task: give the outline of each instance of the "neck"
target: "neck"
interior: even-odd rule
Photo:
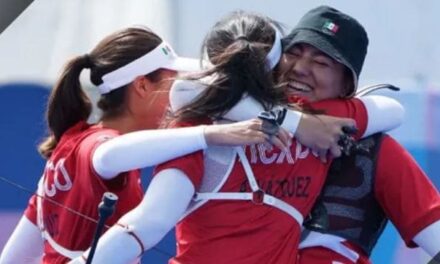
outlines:
[[[135,131],[150,129],[157,129],[157,124],[150,122],[146,122],[147,117],[143,116],[134,116],[129,114],[125,114],[117,117],[113,117],[101,120],[100,124],[101,123],[103,127],[113,129],[119,131],[120,134],[123,134]]]
[[[133,118],[129,118],[128,116],[120,116],[118,117],[114,117],[101,120],[100,124],[101,123],[103,127],[113,129],[119,131],[120,134],[123,134],[138,130],[136,123],[137,122],[134,122]]]

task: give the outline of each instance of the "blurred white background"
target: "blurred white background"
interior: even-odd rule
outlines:
[[[25,79],[34,80],[52,81],[67,57],[87,52],[105,35],[117,29],[135,24],[143,24],[149,26],[169,41],[181,55],[198,56],[201,42],[211,26],[222,16],[235,9],[249,10],[265,14],[289,26],[293,26],[306,11],[321,4],[331,5],[357,18],[365,27],[369,33],[370,43],[369,50],[361,78],[361,84],[383,81],[391,81],[413,85],[417,84],[421,86],[440,83],[440,27],[438,21],[440,13],[440,1],[434,0],[414,1],[410,0],[362,1],[337,0],[333,1],[251,0],[224,0],[220,1],[192,0],[36,0],[0,37],[0,82]]]

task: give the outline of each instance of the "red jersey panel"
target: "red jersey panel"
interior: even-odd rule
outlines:
[[[115,212],[106,224],[112,225],[124,214],[135,207],[142,199],[143,194],[140,182],[140,170],[123,173],[112,180],[104,181],[97,175],[92,166],[92,152],[104,141],[118,135],[117,131],[96,126],[90,126],[82,121],[65,132],[47,163],[43,174],[44,180],[44,196],[56,201],[87,216],[98,220],[98,206],[101,201],[103,193],[109,191],[114,193],[119,197]],[[42,205],[44,226],[54,240],[66,249],[75,251],[87,249],[91,244],[96,226],[94,222],[90,221],[44,199]],[[45,241],[45,254],[43,258],[43,263],[64,263],[68,260],[57,252]],[[32,197],[25,214],[32,222],[36,223],[36,214],[35,197]]]
[[[284,212],[268,205],[257,205],[250,201],[210,201],[191,213],[176,225],[177,255],[169,263],[295,263],[297,258],[297,250],[300,236],[301,228],[293,218]],[[284,201],[293,206],[305,216],[310,210],[323,185],[330,163],[323,163],[307,148],[298,143],[294,142],[288,151],[282,151],[276,148],[263,144],[246,146],[245,151],[259,185],[263,191]],[[169,168],[176,168],[182,170],[192,182],[197,190],[203,177],[204,169],[203,153],[200,151],[165,163],[157,167],[156,172]],[[348,100],[334,100],[319,104],[319,107],[327,110],[335,115],[355,118],[362,134],[365,130],[367,117],[363,104],[358,99]],[[241,163],[237,157],[233,168],[220,192],[252,192]]]
[[[440,220],[440,197],[439,192],[408,152],[401,145],[388,135],[384,135],[378,154],[377,165],[375,175],[375,197],[383,209],[387,217],[391,220],[406,243],[410,247],[416,246],[412,240],[418,233],[431,224]],[[339,261],[342,263],[353,263],[334,251],[321,247],[312,247],[300,250],[299,259],[299,263],[328,263],[332,261]],[[360,255],[360,259],[355,263],[362,264],[366,264],[371,263],[365,253],[347,240],[345,244]]]
[[[380,149],[376,175],[376,183],[375,185],[376,197],[386,214],[393,223],[408,246],[415,246],[411,241],[415,235],[434,222],[440,220],[440,197],[439,192],[408,152],[390,136],[385,136]]]

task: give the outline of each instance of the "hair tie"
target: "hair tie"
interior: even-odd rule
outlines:
[[[94,65],[90,55],[89,54],[85,54],[82,56],[83,64],[84,68],[89,69]]]
[[[242,40],[249,41],[248,37],[244,35],[240,35],[234,39],[236,40],[234,41]]]

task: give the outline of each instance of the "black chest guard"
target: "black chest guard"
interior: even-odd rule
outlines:
[[[363,146],[364,150],[357,150],[349,156],[343,156],[334,160],[329,171],[324,188],[311,213],[310,218],[305,221],[304,225],[307,229],[323,233],[336,235],[344,238],[354,243],[370,255],[373,248],[387,223],[387,219],[382,209],[375,198],[374,190],[377,156],[383,134],[376,134],[359,141]]]

